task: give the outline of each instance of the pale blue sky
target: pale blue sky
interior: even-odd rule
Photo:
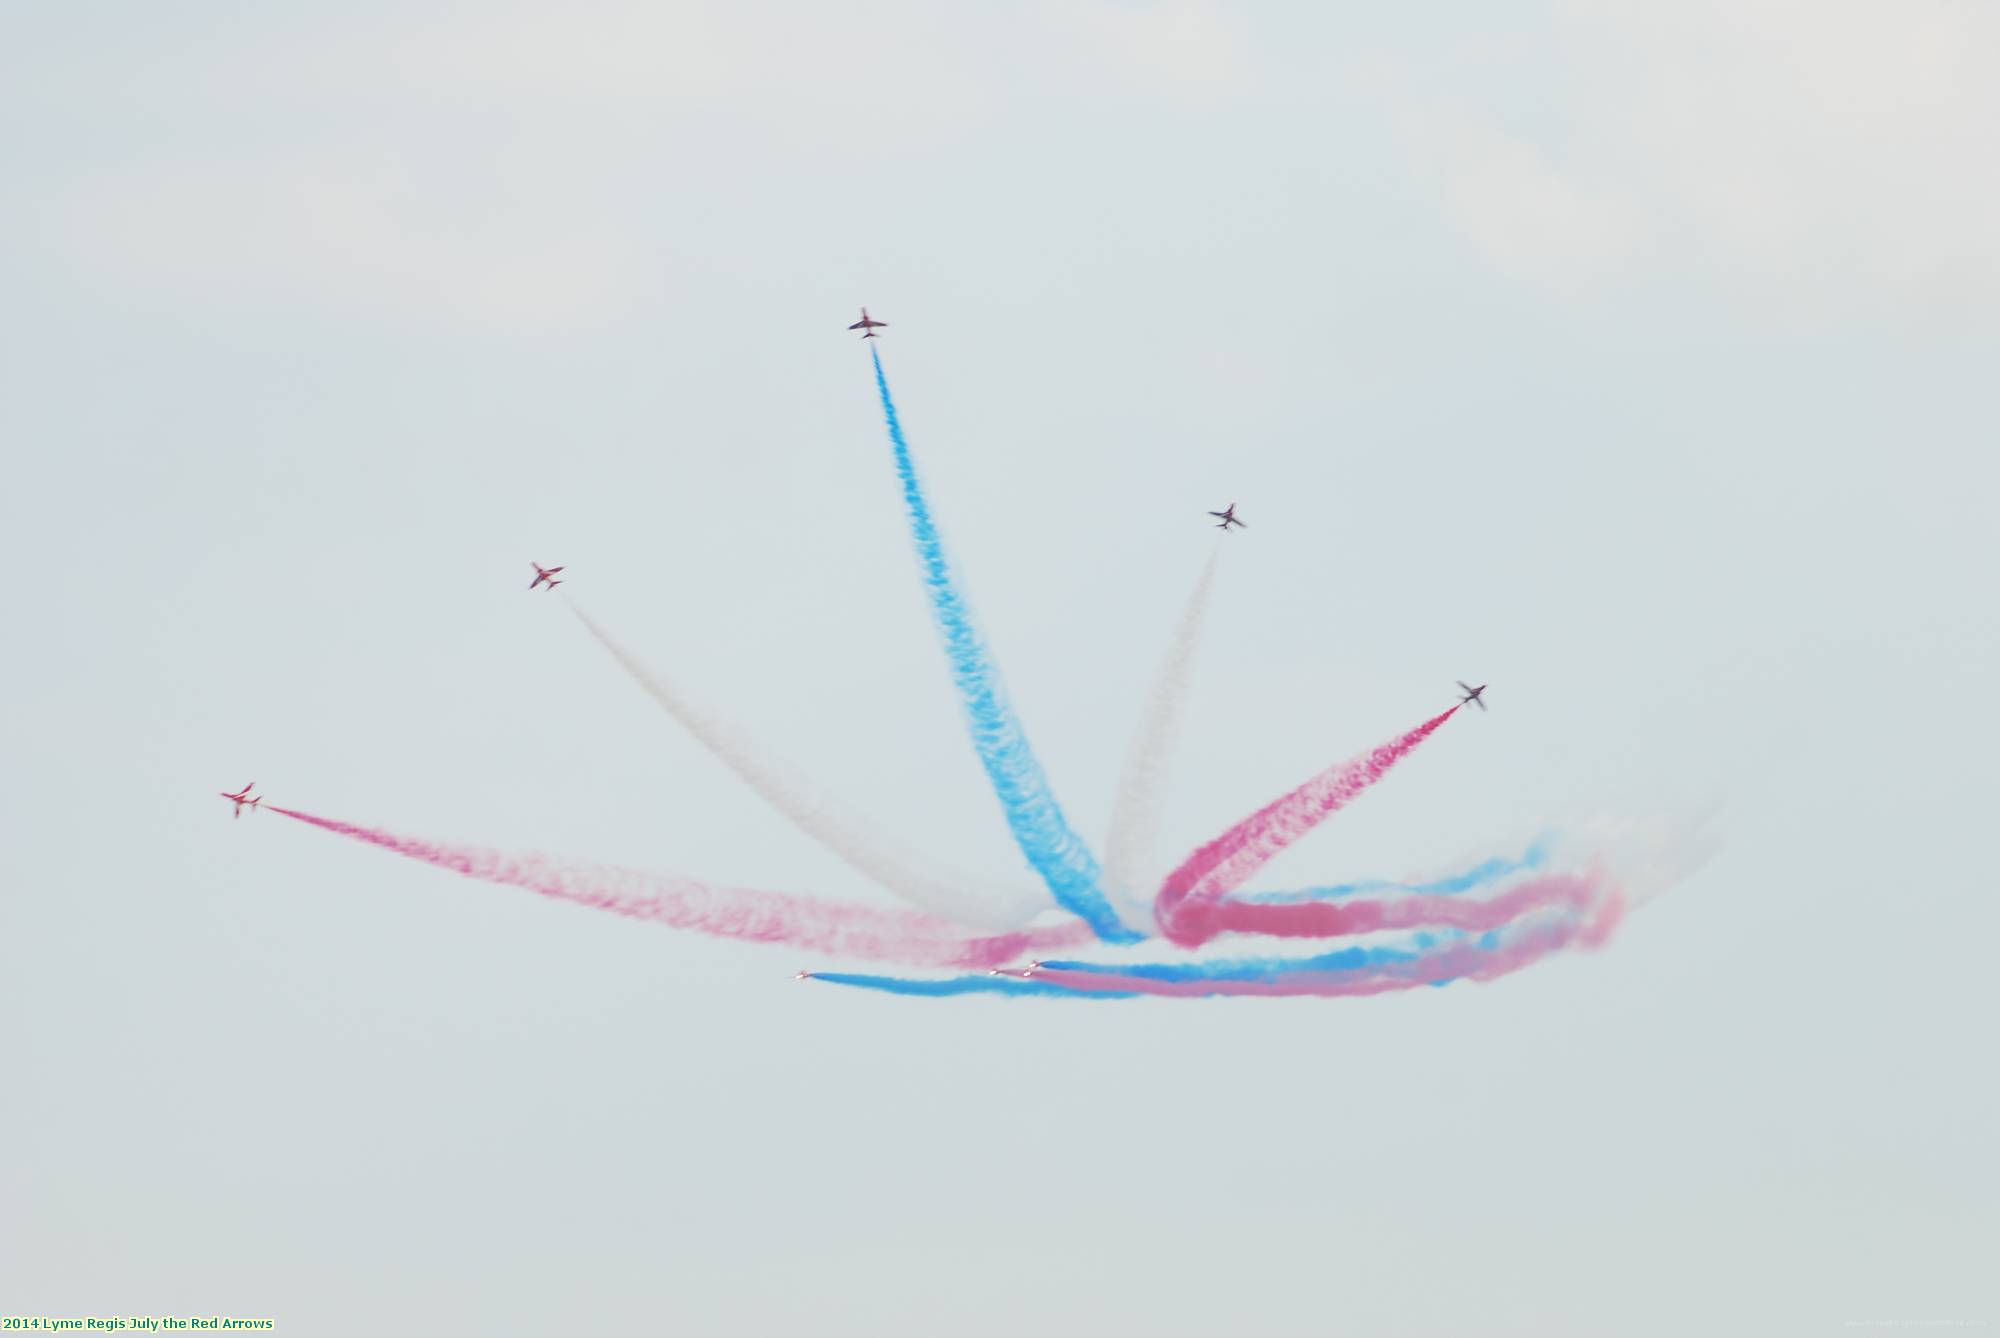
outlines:
[[[1817,1334],[1887,1319],[2000,1322],[1993,1285],[1992,897],[1994,356],[2000,351],[2000,18],[1971,3],[1463,6],[581,4],[17,5],[0,25],[0,368],[11,579],[0,735],[1,1068],[11,1080],[0,1216],[0,1313],[271,1315],[283,1331],[865,1333]],[[415,832],[857,899],[879,894],[773,817],[645,701],[551,600],[523,593],[528,558],[571,566],[571,591],[628,642],[937,856],[1007,877],[1020,866],[963,738],[908,553],[865,354],[842,329],[862,301],[894,324],[883,353],[943,523],[1032,736],[1079,828],[1101,838],[1143,687],[1213,539],[1199,513],[1233,498],[1254,528],[1230,540],[1167,824],[1175,854],[1307,774],[1435,711],[1457,677],[1493,682],[1491,715],[1455,721],[1379,791],[1272,867],[1268,884],[1397,874],[1512,850],[1557,819],[1714,817],[1715,857],[1631,920],[1610,946],[1495,983],[1353,1002],[923,1003],[792,984],[812,957],[668,932],[465,881],[270,818],[230,822],[214,792],[254,777],[275,801]]]

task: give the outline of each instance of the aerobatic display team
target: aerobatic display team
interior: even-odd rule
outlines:
[[[466,876],[672,927],[902,968],[896,973],[811,969],[797,978],[906,995],[992,994],[1099,1000],[1155,996],[1358,996],[1509,975],[1558,952],[1604,945],[1632,905],[1659,890],[1667,871],[1605,834],[1539,833],[1514,852],[1472,861],[1450,875],[1259,890],[1249,886],[1268,862],[1386,778],[1468,704],[1486,711],[1486,684],[1458,683],[1458,702],[1356,757],[1335,763],[1193,849],[1155,888],[1142,884],[1224,541],[1202,570],[1142,709],[1138,735],[1115,801],[1102,861],[1070,823],[1014,709],[962,590],[897,412],[877,345],[869,344],[871,362],[919,570],[973,746],[1018,849],[1040,886],[1014,885],[940,865],[868,824],[629,650],[573,602],[570,610],[624,672],[778,814],[907,907],[886,909],[557,857],[435,841],[267,803],[248,786],[222,794],[236,813],[266,811]],[[535,564],[529,591],[557,589],[566,567]],[[1207,513],[1224,533],[1246,527],[1233,502]],[[888,325],[863,310],[853,329],[872,341]]]

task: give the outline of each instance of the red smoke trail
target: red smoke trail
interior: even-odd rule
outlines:
[[[1220,995],[1350,997],[1373,995],[1466,979],[1489,981],[1522,969],[1555,952],[1571,946],[1599,948],[1622,920],[1625,910],[1623,899],[1614,893],[1601,900],[1587,916],[1571,915],[1521,929],[1496,949],[1481,948],[1473,944],[1454,945],[1413,962],[1387,965],[1360,972],[1302,971],[1294,974],[1250,979],[1215,977],[1162,980],[1107,971],[1085,972],[1041,968],[1032,970],[1027,978],[1081,992],[1193,997]]]
[[[1456,706],[1362,757],[1335,765],[1257,811],[1190,855],[1163,883],[1155,903],[1155,913],[1166,936],[1185,946],[1197,946],[1218,930],[1202,928],[1211,902],[1236,889],[1276,855],[1375,783],[1460,709]]]
[[[692,880],[631,869],[586,864],[535,853],[518,854],[428,841],[266,804],[265,810],[473,878],[523,888],[547,897],[717,936],[791,945],[833,955],[920,966],[984,968],[1017,959],[1025,952],[1093,941],[1095,936],[1081,923],[981,937],[971,936],[953,922],[916,912],[831,903],[794,895],[707,885]]]
[[[1445,895],[1419,895],[1400,898],[1344,902],[1252,903],[1227,899],[1183,903],[1178,923],[1181,931],[1204,941],[1221,932],[1240,932],[1292,938],[1326,938],[1387,930],[1436,927],[1481,931],[1502,927],[1524,914],[1556,907],[1583,910],[1595,898],[1596,887],[1584,878],[1552,874],[1520,884],[1500,895],[1484,899]]]

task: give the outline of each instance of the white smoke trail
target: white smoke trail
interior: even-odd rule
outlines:
[[[591,634],[646,693],[764,801],[841,860],[895,896],[923,910],[970,926],[992,929],[1018,929],[1052,906],[1047,893],[1032,887],[1009,888],[929,862],[839,806],[831,795],[745,736],[738,728],[698,703],[633,655],[573,602],[570,609]]]
[[[1156,835],[1168,771],[1179,739],[1221,548],[1219,544],[1201,573],[1154,678],[1114,803],[1106,843],[1103,876],[1106,895],[1125,921],[1149,934],[1157,932],[1150,896],[1141,890],[1156,849]]]
[[[1721,806],[1713,803],[1690,813],[1641,816],[1595,814],[1562,822],[1556,844],[1557,854],[1577,864],[1588,860],[1617,884],[1629,908],[1635,912],[1699,870],[1720,851],[1722,843],[1714,828]]]

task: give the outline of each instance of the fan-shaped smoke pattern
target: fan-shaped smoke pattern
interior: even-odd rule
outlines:
[[[975,624],[940,537],[899,420],[878,353],[871,349],[874,372],[924,583],[970,728],[973,744],[1023,855],[1042,877],[1059,904],[1084,919],[1103,940],[1122,943],[1136,942],[1139,936],[1121,923],[1102,892],[1099,865],[1083,840],[1070,827],[1005,693],[1000,675]]]
[[[269,812],[465,876],[523,888],[546,897],[719,936],[785,944],[831,955],[967,973],[938,980],[844,971],[812,973],[815,980],[904,995],[1099,998],[1232,995],[1356,996],[1504,976],[1561,949],[1601,945],[1631,902],[1654,894],[1694,856],[1662,835],[1651,854],[1625,850],[1609,838],[1565,847],[1559,870],[1587,851],[1589,872],[1550,871],[1546,837],[1517,858],[1489,859],[1443,878],[1351,882],[1284,891],[1242,890],[1265,863],[1379,781],[1458,710],[1455,706],[1359,758],[1330,767],[1195,850],[1162,883],[1149,914],[1168,941],[1189,949],[1221,937],[1321,942],[1389,932],[1395,941],[1347,942],[1329,952],[1189,958],[1173,962],[1119,961],[1117,947],[1140,942],[1149,911],[1131,903],[1131,884],[1145,861],[1212,591],[1217,561],[1212,554],[1176,627],[1144,711],[1114,810],[1106,871],[1067,823],[1008,701],[946,556],[878,357],[870,351],[923,580],[975,746],[1018,845],[1058,903],[1079,918],[1050,928],[1025,923],[1047,903],[1040,891],[1009,894],[931,865],[842,811],[837,803],[632,655],[578,608],[581,623],[652,698],[778,812],[877,884],[932,911],[882,909],[716,885],[635,870],[426,840],[274,806]],[[1077,947],[1105,940],[1107,961],[1055,960],[1020,966],[1030,955]],[[981,935],[977,923],[1016,931]]]

